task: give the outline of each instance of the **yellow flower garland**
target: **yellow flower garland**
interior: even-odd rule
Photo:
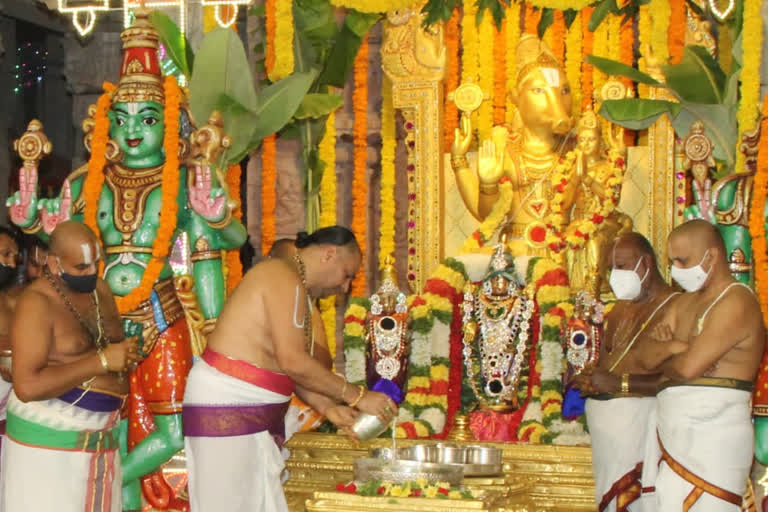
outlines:
[[[331,0],[331,4],[338,7],[350,8],[360,12],[369,13],[386,13],[395,10],[397,10],[412,6],[419,2],[416,0],[379,0],[375,1],[369,0]]]
[[[379,267],[383,268],[386,257],[394,257],[395,249],[395,186],[396,182],[395,161],[396,132],[395,123],[395,113],[392,96],[392,84],[385,76],[382,82],[381,137],[382,135],[381,163],[379,249]]]
[[[579,12],[567,32],[566,37],[566,53],[565,66],[566,74],[571,88],[573,101],[572,114],[577,117],[581,112],[582,95],[581,82],[582,46],[581,13]]]
[[[462,8],[461,29],[462,71],[462,82],[470,81],[479,84],[479,56],[478,29],[476,23],[476,17],[477,9],[475,5],[475,0],[463,0]],[[477,126],[477,112],[472,114],[472,122],[473,126]]]
[[[494,91],[494,56],[493,52],[495,27],[491,16],[486,11],[479,28],[479,36],[478,40],[480,51],[478,57],[480,68],[479,85],[484,92],[492,96]],[[478,112],[478,134],[479,140],[486,140],[490,137],[493,124],[493,101],[484,101],[481,105]]]
[[[163,213],[152,246],[152,257],[146,267],[139,285],[124,296],[116,296],[115,300],[120,314],[125,314],[134,310],[144,301],[148,299],[157,280],[166,264],[173,236],[177,226],[178,196],[180,174],[179,149],[180,142],[179,125],[179,116],[182,93],[173,74],[165,77],[163,85],[165,98],[164,119],[165,124],[163,146],[166,157],[162,172],[161,199]],[[92,229],[101,242],[101,237],[97,222],[98,201],[101,194],[104,178],[103,170],[106,163],[105,154],[106,148],[105,127],[108,134],[109,121],[106,117],[111,93],[114,89],[113,84],[104,84],[105,94],[100,97],[97,106],[95,125],[94,141],[86,179],[83,188],[83,195],[85,202],[84,223]],[[103,273],[103,261],[99,273]]]
[[[362,266],[352,284],[352,296],[364,296],[367,292],[367,270],[366,265],[368,222],[368,187],[367,164],[367,124],[369,53],[368,35],[363,40],[354,61],[353,72],[354,89],[353,94],[353,109],[354,113],[353,124],[353,173],[352,196],[352,230],[356,237],[362,253]]]
[[[320,194],[321,210],[319,222],[321,227],[333,226],[337,223],[336,209],[337,181],[335,169],[336,163],[336,147],[335,113],[331,111],[326,122],[326,131],[318,146],[319,158],[325,165],[320,187]],[[329,351],[331,358],[335,361],[336,349],[336,296],[331,296],[320,299],[319,305]]]
[[[274,45],[275,59],[274,66],[269,75],[270,80],[274,82],[286,77],[292,73],[294,69],[294,54],[293,47],[294,31],[293,8],[293,0],[276,0],[275,9],[275,41]]]
[[[555,9],[560,11],[569,10],[580,10],[592,3],[594,3],[594,0],[527,0],[527,2],[538,8],[546,8]]]
[[[639,12],[637,36],[640,43],[640,52],[641,56],[638,60],[638,69],[644,73],[648,73],[647,61],[644,55],[651,48],[652,26],[650,8],[649,4],[640,5]],[[642,98],[647,98],[649,94],[649,86],[645,84],[638,84],[638,96]]]
[[[607,21],[608,23],[608,58],[609,58],[615,61],[621,61],[621,25],[622,17],[617,15],[609,14]]]
[[[507,179],[499,184],[499,196],[490,213],[475,232],[471,236],[466,239],[459,252],[461,254],[474,252],[491,239],[505,218],[510,209],[513,197],[513,188],[510,180]],[[478,236],[483,239],[478,241]]]
[[[761,61],[759,53],[744,58],[740,78],[741,83],[740,90],[739,109],[737,115],[739,134],[738,145],[744,132],[755,128],[758,116],[760,85],[760,69]],[[742,32],[742,46],[746,49],[757,49],[762,48],[763,39],[761,10],[762,0],[744,0],[743,16],[744,20]],[[745,163],[745,156],[743,152],[737,151],[735,171],[739,173],[746,172]]]
[[[507,21],[506,26],[506,60],[505,64],[506,68],[506,92],[515,90],[517,74],[516,70],[517,62],[516,57],[517,51],[517,46],[521,36],[520,29],[520,14],[521,10],[520,3],[512,1],[506,9],[505,17]],[[510,125],[513,121],[516,108],[507,94],[506,122]]]
[[[609,22],[604,22],[594,31],[593,42],[593,55],[606,58],[609,56]],[[596,67],[592,67],[593,73],[593,78],[592,82],[593,86],[593,94],[597,97],[600,93],[602,88],[606,81],[606,75]]]
[[[565,195],[562,189],[573,176],[573,166],[578,153],[572,150],[567,153],[565,158],[555,167],[550,178],[551,183],[556,192],[550,204],[550,213],[547,217],[548,232],[547,237],[547,243],[553,250],[556,247],[561,247],[562,237],[560,230],[565,223],[564,206]]]
[[[669,58],[668,41],[668,32],[670,19],[672,15],[669,0],[651,0],[649,6],[649,10],[651,14],[652,27],[651,40],[651,48],[653,56],[659,64],[666,64]]]

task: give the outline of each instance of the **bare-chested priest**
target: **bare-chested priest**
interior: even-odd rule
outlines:
[[[0,435],[5,434],[6,418],[6,407],[11,388],[11,374],[9,365],[11,349],[10,342],[10,328],[16,304],[21,288],[17,282],[17,264],[19,256],[19,245],[15,233],[6,227],[0,225],[0,372]]]
[[[765,331],[758,301],[752,291],[731,276],[725,246],[717,228],[703,220],[693,220],[681,225],[670,234],[668,246],[672,277],[686,292],[671,305],[662,323],[653,330],[658,349],[645,358],[645,365],[661,371],[669,380],[661,385],[657,398],[659,443],[662,456],[656,483],[657,511],[664,512],[684,510],[708,512],[739,511],[753,459],[753,433],[750,402],[751,393],[765,345]],[[664,352],[670,340],[688,344],[687,349],[670,357]]]
[[[183,420],[189,479],[190,506],[193,512],[224,510],[235,512],[277,512],[288,511],[280,482],[283,461],[279,448],[284,436],[284,419],[295,383],[302,399],[334,421],[347,425],[355,415],[339,402],[377,416],[387,424],[397,415],[397,407],[388,397],[347,383],[344,378],[334,374],[308,354],[312,349],[312,298],[346,293],[361,264],[361,254],[353,234],[346,228],[335,226],[321,229],[296,241],[297,253],[291,260],[267,259],[257,264],[249,271],[225,305],[202,359],[191,369],[185,395]],[[304,395],[302,388],[313,393]]]
[[[79,223],[67,221],[57,225],[50,239],[50,252],[41,278],[26,287],[18,301],[11,329],[13,389],[8,402],[7,436],[3,448],[3,464],[0,507],[4,512],[40,511],[77,512],[88,510],[121,511],[121,480],[117,445],[120,408],[129,387],[125,373],[136,360],[136,339],[124,340],[120,317],[109,286],[97,276],[100,251],[96,238],[88,228]]]
[[[639,364],[637,357],[646,333],[662,316],[662,312],[679,294],[673,292],[660,275],[654,250],[646,238],[636,233],[629,233],[617,239],[613,248],[609,283],[618,301],[606,318],[604,335],[597,367],[586,369],[575,381],[583,394],[590,396],[586,403],[586,416],[590,432],[597,503],[600,511],[654,511],[652,491],[654,483],[658,451],[655,432],[656,390],[661,374],[647,371]]]

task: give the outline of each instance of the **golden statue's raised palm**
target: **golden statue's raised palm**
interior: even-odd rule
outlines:
[[[503,152],[499,152],[493,140],[489,139],[482,142],[479,152],[478,159],[478,177],[481,184],[492,185],[498,183],[503,174]]]

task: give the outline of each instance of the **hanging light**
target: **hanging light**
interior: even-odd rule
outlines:
[[[239,8],[239,5],[248,5],[251,0],[202,0],[201,3],[204,6],[214,6],[214,17],[219,26],[223,28],[229,28],[236,22]],[[225,6],[229,6],[231,10],[230,16],[226,19],[223,19],[221,9]]]
[[[708,3],[710,10],[717,20],[721,23],[723,23],[733,11],[735,7],[735,0],[728,0],[728,5],[723,11],[719,11],[718,0],[709,0]]]
[[[92,31],[96,21],[97,16],[97,12],[109,10],[109,0],[100,0],[85,4],[78,2],[77,6],[72,6],[68,5],[68,0],[58,0],[58,10],[63,13],[72,15],[73,26],[82,38]]]

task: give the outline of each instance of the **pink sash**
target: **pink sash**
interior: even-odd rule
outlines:
[[[287,375],[263,369],[259,367],[243,361],[231,358],[214,351],[207,347],[200,357],[207,363],[223,373],[232,377],[273,392],[287,396],[290,396],[294,390],[294,383]]]

